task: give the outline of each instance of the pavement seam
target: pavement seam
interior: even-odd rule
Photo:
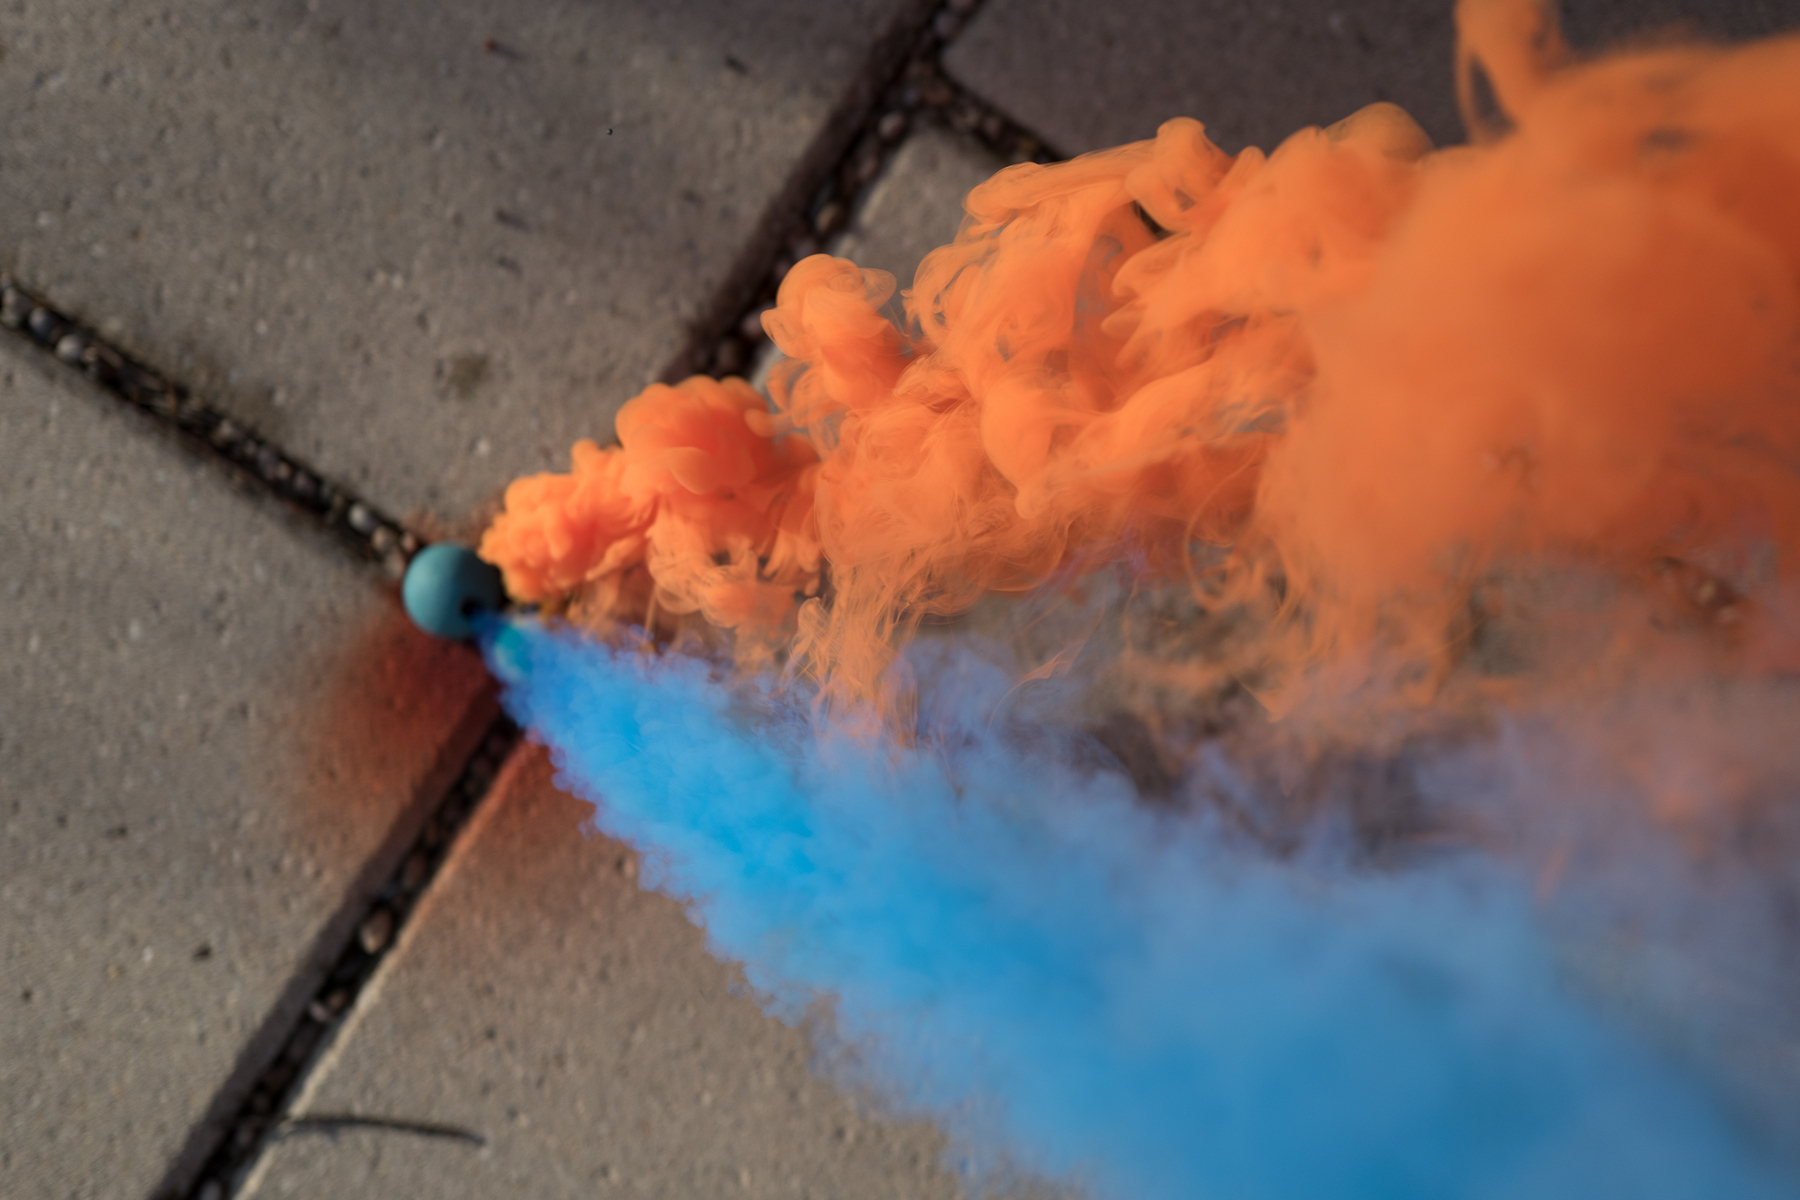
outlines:
[[[358,1001],[380,977],[379,968],[396,950],[456,848],[466,844],[465,833],[523,735],[511,719],[502,714],[492,721],[475,751],[354,926],[353,931],[269,1065],[254,1082],[190,1185],[168,1180],[155,1194],[161,1200],[224,1200],[238,1191],[266,1145],[283,1130],[305,1125],[309,1118],[291,1117],[292,1108],[351,1015],[361,1011]],[[426,1123],[384,1117],[341,1115],[329,1119],[339,1125],[395,1128],[409,1123],[416,1134]],[[479,1139],[479,1134],[459,1129],[461,1140]]]
[[[692,374],[735,375],[746,373],[768,347],[760,316],[775,304],[780,283],[795,262],[821,250],[846,229],[914,125],[923,120],[975,138],[1004,161],[1046,163],[1063,157],[1031,129],[954,81],[942,68],[942,56],[977,13],[984,0],[944,0],[911,8],[872,50],[861,77],[873,82],[851,89],[779,194],[704,315],[693,324],[689,343],[659,376],[671,385]]]
[[[279,1118],[268,1126],[262,1145],[244,1157],[231,1181],[237,1191],[255,1190],[274,1159],[261,1151],[295,1133],[323,1132],[332,1135],[351,1129],[422,1134],[428,1127],[442,1136],[484,1147],[488,1139],[480,1130],[447,1123],[349,1113],[316,1113],[307,1111],[335,1065],[374,1008],[392,975],[391,965],[402,958],[426,920],[444,900],[442,888],[420,889],[420,895],[377,963],[373,964],[353,1002],[344,1005],[334,1024],[284,1099]],[[483,831],[497,819],[498,805],[476,802],[446,845],[432,876],[432,882],[450,877],[473,851]],[[532,758],[522,748],[523,736],[515,729],[510,750],[500,759],[486,793],[506,793]],[[222,1183],[219,1192],[205,1194],[205,1200],[221,1200],[228,1194]]]
[[[79,371],[111,395],[146,414],[188,446],[319,525],[359,557],[380,564],[397,578],[422,540],[396,520],[240,422],[196,397],[187,387],[136,358],[75,317],[64,312],[8,276],[0,275],[0,325],[27,343]]]

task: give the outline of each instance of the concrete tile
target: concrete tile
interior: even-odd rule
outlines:
[[[0,262],[318,467],[399,515],[460,522],[515,474],[565,464],[575,437],[609,430],[614,409],[667,364],[891,18],[915,0],[745,0],[532,1],[472,0],[209,0],[155,7],[115,0],[17,0],[0,13]]]
[[[932,125],[917,130],[900,146],[883,175],[872,188],[863,206],[830,252],[864,266],[893,272],[901,289],[910,288],[919,263],[928,252],[953,240],[964,215],[964,200],[970,191],[1006,165],[978,143]]]
[[[555,791],[543,752],[533,747],[515,756],[484,808],[310,1081],[296,1109],[303,1122],[270,1148],[244,1188],[245,1200],[295,1196],[459,1198],[519,1195],[539,1200],[616,1195],[663,1197],[953,1197],[958,1183],[938,1163],[943,1139],[928,1125],[886,1122],[811,1074],[804,1034],[766,1017],[739,991],[740,975],[708,956],[702,936],[674,902],[638,888],[633,855],[619,843],[578,832],[588,807]],[[328,1123],[342,1116],[400,1119],[461,1128],[486,1140],[483,1146]]]
[[[1195,116],[1227,151],[1251,144],[1269,148],[1300,127],[1330,123],[1375,100],[1390,100],[1406,107],[1439,145],[1463,141],[1453,85],[1453,0],[1374,0],[1364,3],[1243,4],[1232,0],[1127,0],[1101,5],[1073,0],[990,0],[946,56],[946,68],[958,80],[1070,155],[1152,136],[1163,119]],[[1724,36],[1753,36],[1800,24],[1800,6],[1786,0],[1565,0],[1568,32],[1577,45],[1591,45],[1679,20]]]
[[[0,345],[0,561],[5,561],[5,618],[0,630],[0,1040],[0,1191],[10,1200],[149,1196],[205,1124],[209,1103],[228,1080],[246,1078],[270,1049],[256,1038],[272,1015],[295,1013],[318,983],[319,947],[341,936],[336,917],[387,869],[478,718],[486,681],[472,653],[409,633],[373,575],[298,521],[243,496],[216,467],[197,461],[80,379]]]

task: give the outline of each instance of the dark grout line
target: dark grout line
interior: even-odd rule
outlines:
[[[417,535],[344,487],[336,484],[239,422],[194,396],[187,387],[132,357],[91,328],[9,278],[0,275],[0,326],[83,374],[118,399],[150,416],[203,456],[228,465],[236,474],[321,526],[360,557],[383,565],[396,578],[422,543]]]
[[[703,318],[695,324],[690,343],[660,375],[670,384],[697,372],[721,376],[744,373],[756,360],[767,340],[760,321],[762,312],[774,305],[781,280],[795,262],[817,252],[847,224],[916,121],[931,121],[976,138],[1008,162],[1050,162],[1062,157],[1029,129],[950,79],[941,66],[941,56],[979,10],[982,0],[944,0],[919,7],[872,50],[862,75],[874,84],[853,88],[796,169]]]
[[[154,1193],[158,1200],[224,1200],[235,1193],[267,1143],[296,1132],[334,1132],[356,1126],[484,1143],[479,1134],[464,1129],[384,1118],[345,1116],[287,1117],[286,1113],[302,1084],[359,996],[396,943],[405,923],[434,881],[457,838],[486,797],[504,761],[520,743],[523,732],[503,714],[492,721],[474,753],[387,880],[356,920],[349,938],[272,1059],[228,1121],[195,1178],[184,1188],[169,1179]]]

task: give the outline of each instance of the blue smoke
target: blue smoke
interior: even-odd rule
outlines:
[[[1569,993],[1537,928],[1528,891],[1499,868],[1467,858],[1386,874],[1233,853],[1205,821],[1149,810],[1119,777],[988,732],[983,719],[938,718],[939,736],[919,749],[851,740],[751,683],[721,684],[701,662],[618,650],[525,620],[488,629],[484,642],[512,714],[550,746],[564,785],[597,805],[597,826],[644,849],[647,881],[687,902],[721,957],[737,961],[768,1009],[791,1020],[817,998],[833,999],[837,1029],[898,1108],[947,1118],[952,1133],[993,1142],[1017,1166],[1081,1183],[1105,1200],[1397,1200],[1450,1198],[1732,1200],[1793,1194],[1753,1160],[1704,1094]]]

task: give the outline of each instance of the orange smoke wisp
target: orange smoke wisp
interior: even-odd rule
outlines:
[[[572,473],[539,475],[517,480],[507,489],[504,511],[484,534],[478,551],[503,569],[508,593],[524,602],[558,603],[589,588],[611,584],[636,567],[646,567],[654,585],[651,604],[673,614],[698,613],[714,625],[763,636],[790,625],[797,596],[811,595],[818,587],[820,563],[812,512],[816,460],[803,441],[770,439],[745,419],[765,415],[764,399],[741,379],[714,380],[696,377],[674,387],[654,385],[620,409],[616,424],[621,446],[603,450],[587,439],[574,446]]]
[[[1253,514],[1261,466],[1314,370],[1300,317],[1305,308],[1364,285],[1386,231],[1411,194],[1428,141],[1400,109],[1380,104],[1327,131],[1306,131],[1268,157],[1253,149],[1228,157],[1190,119],[1167,122],[1156,140],[1052,166],[1007,169],[971,194],[959,238],[926,258],[904,303],[912,337],[894,353],[903,368],[893,383],[841,390],[814,381],[817,357],[846,342],[861,347],[885,292],[847,261],[818,259],[794,271],[767,326],[793,360],[770,388],[775,409],[811,433],[821,454],[819,531],[837,591],[832,608],[810,612],[799,644],[843,697],[874,695],[894,634],[926,615],[958,612],[987,591],[1025,591],[1080,557],[1090,566],[1131,553],[1155,572],[1178,568],[1192,539],[1227,546],[1242,536]],[[804,341],[791,335],[801,313],[811,318]],[[825,310],[812,297],[827,288],[838,302]],[[843,323],[841,337],[817,316],[822,310]]]
[[[739,380],[649,390],[619,414],[620,451],[578,448],[575,474],[519,482],[483,548],[522,599],[578,591],[643,562],[661,604],[736,628],[789,621],[829,561],[833,588],[798,611],[796,650],[839,699],[876,697],[894,646],[924,616],[960,612],[985,593],[1029,590],[1064,572],[1126,559],[1165,579],[1185,570],[1198,546],[1228,553],[1227,568],[1201,581],[1208,602],[1263,599],[1276,578],[1284,599],[1257,652],[1293,677],[1382,636],[1407,651],[1441,656],[1452,617],[1483,573],[1523,564],[1595,566],[1629,580],[1661,558],[1697,563],[1746,597],[1792,588],[1800,550],[1800,38],[1729,49],[1681,46],[1572,62],[1545,5],[1529,0],[1463,0],[1458,72],[1474,145],[1437,152],[1405,113],[1383,103],[1262,152],[1222,153],[1194,120],[1168,121],[1155,139],[1051,166],[1009,167],[970,194],[961,232],[921,264],[898,327],[884,315],[893,279],[823,255],[796,265],[764,323],[784,353],[767,410]]]

